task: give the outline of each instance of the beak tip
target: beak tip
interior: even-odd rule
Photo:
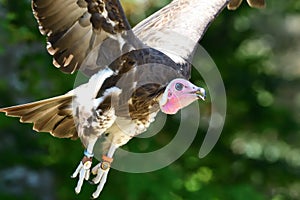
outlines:
[[[204,88],[199,88],[197,92],[198,97],[202,99],[204,102],[206,98],[206,92]]]
[[[206,98],[206,96],[201,96],[201,98],[204,102]]]

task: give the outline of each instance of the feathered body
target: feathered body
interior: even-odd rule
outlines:
[[[39,24],[40,33],[47,36],[47,50],[53,57],[53,64],[62,71],[66,73],[73,73],[79,70],[90,78],[88,82],[63,95],[48,99],[27,104],[0,109],[0,112],[4,112],[9,116],[20,117],[20,121],[26,123],[33,123],[33,129],[39,132],[48,132],[58,138],[80,138],[86,149],[82,160],[72,176],[79,178],[75,191],[79,193],[84,180],[89,179],[95,141],[101,137],[105,137],[105,141],[102,146],[103,157],[99,164],[93,168],[92,172],[97,175],[92,181],[99,184],[92,198],[98,197],[105,183],[113,154],[118,147],[125,144],[133,137],[145,131],[154,120],[156,115],[160,110],[165,113],[172,114],[196,100],[205,98],[205,91],[189,82],[191,67],[190,63],[197,43],[202,37],[205,31],[218,14],[227,4],[230,0],[174,0],[168,5],[140,23],[135,28],[131,29],[119,1],[115,0],[32,0],[33,13]]]

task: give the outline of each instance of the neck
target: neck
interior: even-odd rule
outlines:
[[[165,104],[161,105],[160,103],[160,108],[163,113],[168,114],[176,114],[180,109],[180,102],[178,100],[174,99],[170,100],[168,100]]]

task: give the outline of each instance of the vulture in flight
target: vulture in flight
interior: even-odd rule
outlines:
[[[88,82],[81,85],[63,95],[31,103],[0,109],[0,112],[5,112],[7,116],[19,117],[22,123],[33,123],[33,130],[40,132],[48,132],[55,137],[64,138],[80,139],[85,148],[83,157],[71,177],[79,177],[75,190],[76,194],[80,192],[84,180],[88,180],[91,172],[96,176],[91,181],[99,185],[91,198],[97,198],[102,190],[107,178],[114,152],[119,147],[125,144],[132,138],[144,132],[154,120],[156,115],[160,111],[167,114],[174,114],[182,108],[199,99],[205,100],[205,90],[189,82],[193,53],[197,44],[210,24],[224,7],[235,10],[243,0],[175,0],[140,23],[132,29],[127,20],[119,0],[32,0],[33,13],[38,22],[40,32],[47,37],[47,50],[53,57],[53,64],[63,72],[72,74],[78,70],[90,78]],[[93,149],[98,138],[104,138],[101,149],[103,156],[99,163],[92,168],[93,153],[101,150]],[[251,7],[264,7],[264,0],[246,0]]]

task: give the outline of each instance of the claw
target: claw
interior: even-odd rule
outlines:
[[[91,171],[93,175],[97,175],[98,169],[99,168],[101,163],[98,163],[97,165],[93,167]]]
[[[96,184],[93,180],[88,180],[89,184],[93,185],[97,185]]]
[[[80,193],[83,183],[84,180],[88,180],[90,175],[90,170],[92,163],[92,158],[89,158],[85,156],[79,164],[75,171],[72,175],[71,178],[76,178],[79,174],[78,183],[77,181],[77,186],[75,188],[75,193],[78,194]]]
[[[92,200],[96,199],[100,196],[99,195],[96,197],[93,196],[93,193],[92,196],[89,198]]]
[[[93,199],[98,198],[101,192],[102,191],[107,179],[108,174],[111,164],[111,163],[113,160],[112,158],[105,156],[102,157],[102,162],[98,164],[91,170],[93,174],[97,174],[95,178],[91,181],[95,184],[98,184],[98,186],[96,190],[92,195],[92,197]]]
[[[76,178],[79,172],[83,165],[81,161],[80,163],[73,174],[72,173],[71,178]]]
[[[105,171],[101,170],[101,168],[99,168],[97,175],[92,181],[96,184],[98,184],[100,181]]]
[[[113,160],[113,159],[106,156],[102,156],[102,162],[98,164],[92,169],[92,173],[97,175],[92,181],[96,184],[100,182],[101,181],[102,181],[104,175],[108,173],[109,169],[110,169],[111,163]]]
[[[103,189],[105,183],[106,183],[108,172],[110,170],[107,170],[103,172],[99,182],[99,184],[96,190],[92,195],[93,198],[95,198],[99,197],[100,194]]]

